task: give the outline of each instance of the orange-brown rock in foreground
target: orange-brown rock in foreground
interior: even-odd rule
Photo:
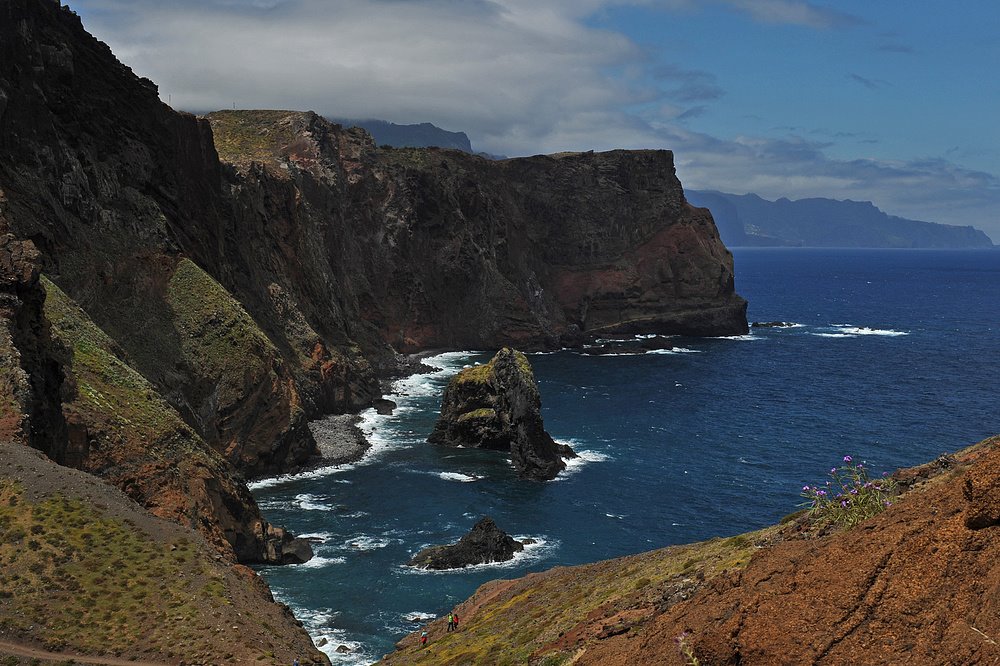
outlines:
[[[959,664],[992,663],[1000,656],[1000,536],[995,525],[973,530],[965,524],[969,510],[979,516],[982,509],[963,492],[969,483],[995,496],[1000,465],[1000,439],[991,440],[965,471],[953,471],[902,497],[894,507],[853,529],[814,540],[791,540],[761,551],[743,571],[717,579],[701,593],[654,620],[641,635],[619,637],[594,646],[578,664],[651,663],[670,657],[681,664],[673,638],[690,631],[689,643],[702,664],[820,663],[825,664]]]
[[[410,635],[385,661],[392,664],[494,663],[497,658],[513,658],[515,663],[561,663],[614,665],[691,663],[678,647],[679,635],[699,664],[993,664],[1000,656],[1000,525],[995,524],[993,499],[1000,490],[1000,437],[995,437],[964,451],[894,475],[905,492],[893,507],[849,530],[834,531],[814,525],[804,515],[766,530],[576,567],[558,568],[511,581],[489,582],[458,609],[464,622],[461,632],[447,633],[436,623],[430,625],[431,645],[421,654]]]

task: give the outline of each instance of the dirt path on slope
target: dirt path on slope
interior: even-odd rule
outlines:
[[[82,655],[64,652],[59,653],[47,651],[27,646],[4,641],[0,641],[0,654],[17,656],[32,659],[48,660],[54,662],[64,662],[71,659],[74,663],[102,666],[175,666],[164,662],[152,662],[126,659],[120,658]]]

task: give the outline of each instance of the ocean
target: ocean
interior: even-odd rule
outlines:
[[[777,249],[737,248],[735,254],[737,291],[749,300],[749,320],[789,322],[789,327],[751,329],[751,335],[708,339],[675,337],[666,350],[638,355],[595,356],[568,351],[530,355],[540,389],[546,430],[581,454],[565,473],[548,484],[518,480],[504,455],[426,445],[447,379],[462,367],[490,358],[473,350],[443,354],[429,360],[440,372],[407,378],[396,383],[398,409],[391,417],[365,413],[363,425],[374,448],[363,462],[255,483],[252,490],[268,520],[317,539],[315,559],[303,565],[260,568],[278,599],[289,604],[335,664],[373,663],[424,619],[446,613],[487,580],[630,554],[669,545],[740,533],[770,524],[801,507],[800,487],[824,481],[826,472],[849,453],[878,473],[924,462],[1000,432],[995,366],[1000,348],[1000,251]],[[411,570],[403,565],[420,547],[456,541],[486,514],[508,533],[538,541],[509,563],[434,573]]]

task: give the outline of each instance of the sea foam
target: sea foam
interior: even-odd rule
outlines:
[[[306,493],[302,494],[296,495],[293,504],[297,507],[303,510],[314,511],[328,511],[333,510],[331,506],[322,503],[317,500],[321,499],[314,495]]]
[[[584,448],[585,444],[573,439],[569,439],[564,441],[557,440],[557,443],[569,445],[573,449],[576,454],[576,458],[563,458],[566,465],[565,469],[559,473],[553,481],[557,481],[562,480],[578,472],[585,466],[590,463],[603,462],[611,459],[611,456],[602,452]]]
[[[305,563],[294,565],[283,565],[286,566],[291,566],[306,569],[313,569],[324,568],[333,565],[342,564],[346,563],[346,558],[342,557],[336,557],[314,556]]]
[[[868,327],[840,326],[836,326],[844,333],[855,335],[869,335],[895,337],[908,335],[908,332],[892,330],[893,329],[876,329]]]
[[[645,352],[647,354],[670,355],[677,354],[700,353],[703,351],[699,350],[681,347],[673,347],[669,349],[658,349]]]
[[[359,552],[371,551],[387,547],[393,543],[400,543],[402,540],[382,537],[376,537],[365,535],[362,535],[344,540],[341,550],[361,551]]]
[[[442,472],[437,474],[441,479],[451,481],[466,483],[478,481],[484,477],[478,475],[455,472]]]
[[[386,397],[398,403],[393,415],[381,415],[372,407],[360,413],[358,426],[371,446],[358,462],[322,467],[300,473],[286,474],[254,481],[247,484],[251,492],[299,481],[321,478],[354,469],[358,466],[372,462],[386,452],[400,448],[407,443],[385,432],[384,424],[388,423],[400,413],[413,410],[414,399],[439,393],[449,378],[461,370],[476,352],[470,350],[444,353],[422,359],[424,364],[437,369],[437,372],[412,375],[395,381]]]

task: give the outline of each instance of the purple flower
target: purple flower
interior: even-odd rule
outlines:
[[[892,502],[888,500],[885,500],[884,504],[886,507],[890,507],[892,506]]]
[[[855,488],[850,491],[851,496],[852,495],[857,495],[858,493],[858,489]]]
[[[852,458],[850,455],[846,455],[848,456],[844,456],[843,461],[847,463],[851,463],[853,459]]]
[[[802,488],[803,493],[804,492],[806,492],[810,490],[810,486],[806,485]]]
[[[855,467],[860,470],[864,468],[864,465],[861,463],[860,463]]]
[[[819,490],[817,493],[818,496],[825,497],[827,494],[827,492],[823,490]]]
[[[842,508],[846,508],[848,506],[849,502],[846,500],[842,500],[841,502],[841,506]]]
[[[837,472],[837,468],[831,468],[830,472],[831,474],[835,474]]]
[[[888,477],[889,472],[883,472],[882,475],[882,477]]]

